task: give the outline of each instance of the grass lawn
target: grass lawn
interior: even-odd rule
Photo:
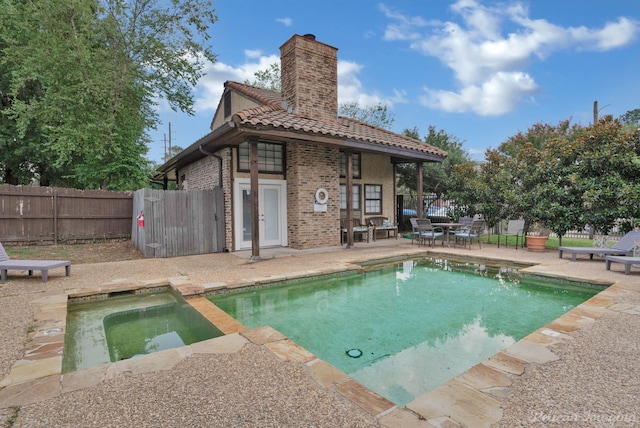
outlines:
[[[586,238],[569,238],[565,237],[562,241],[562,246],[583,247],[593,247],[593,240]],[[546,249],[557,249],[559,246],[559,239],[556,237],[549,237],[546,243]],[[493,234],[491,235],[483,235],[483,242],[486,242],[497,245],[498,241],[498,235]],[[508,246],[515,246],[516,242],[516,236],[508,236]],[[500,244],[504,246],[504,237],[501,236]],[[519,246],[522,245],[522,239],[520,239],[518,243]]]

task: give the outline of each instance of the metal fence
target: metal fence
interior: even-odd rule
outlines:
[[[225,239],[224,195],[222,188],[218,187],[211,190],[186,190],[168,191],[152,189],[142,189],[134,192],[133,201],[134,217],[130,225],[133,245],[147,257],[170,257],[220,252],[224,251]]]
[[[437,199],[435,194],[423,195],[422,202],[424,215],[434,221],[442,221],[443,218],[448,216],[449,208],[453,205],[452,201]],[[418,199],[417,195],[398,195],[398,222],[400,226],[400,230],[411,230],[409,218],[417,216]],[[578,238],[593,239],[593,233],[586,229],[569,231],[562,237],[566,238]],[[608,236],[612,237],[613,239],[618,238],[622,235],[617,229],[609,232]],[[550,236],[557,237],[555,233],[551,232]]]
[[[9,244],[49,244],[85,242],[101,239],[110,239],[129,238],[131,233],[132,197],[131,192],[121,192],[94,190],[83,190],[49,187],[16,186],[4,184],[0,186],[0,241]]]

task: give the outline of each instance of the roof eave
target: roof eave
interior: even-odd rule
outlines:
[[[432,153],[428,153],[389,145],[377,145],[373,146],[371,142],[367,142],[349,139],[344,141],[344,147],[365,151],[371,151],[374,146],[377,153],[383,153],[398,159],[402,159],[406,162],[414,162],[418,161],[431,162],[443,162],[446,156],[447,155],[440,155]]]
[[[204,136],[176,155],[160,166],[157,170],[161,175],[165,175],[174,170],[187,158],[201,158],[207,156],[201,152],[200,148],[208,145],[214,142],[229,132],[235,129],[235,124],[231,121],[229,121]]]

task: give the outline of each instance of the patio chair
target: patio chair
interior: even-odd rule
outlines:
[[[419,228],[417,221],[418,219],[414,217],[410,217],[410,222],[412,227],[412,231],[411,233],[412,245],[414,240],[415,238],[419,243],[419,232],[418,228]]]
[[[435,246],[435,239],[441,238],[442,242],[442,245],[444,245],[444,238],[443,240],[444,233],[442,227],[434,226],[429,219],[416,219],[417,228],[418,236],[418,244],[425,244],[426,239],[430,242],[429,246]]]
[[[51,260],[10,260],[1,243],[0,244],[0,277],[3,282],[7,280],[7,274],[8,270],[27,270],[29,276],[32,276],[34,270],[38,270],[41,272],[42,282],[47,282],[48,278],[48,270],[60,267],[65,267],[66,276],[70,276],[71,266],[71,261]]]
[[[595,248],[597,247],[569,247],[561,246],[558,248],[559,252],[559,258],[563,258],[563,254],[567,252],[572,254],[572,261],[576,261],[577,254],[589,254],[591,259],[593,259],[594,254],[611,255],[628,255],[632,253],[635,245],[635,242],[640,240],[640,231],[630,231],[625,235],[611,247]]]
[[[486,222],[482,219],[475,219],[472,223],[467,229],[463,229],[459,230],[455,233],[455,242],[454,247],[460,238],[463,242],[465,248],[466,246],[466,242],[469,241],[469,245],[471,249],[473,239],[476,239],[481,250],[480,237],[486,227]]]
[[[521,238],[523,241],[521,247],[524,243],[524,232],[525,220],[520,219],[518,220],[509,220],[507,226],[506,231],[501,231],[498,237],[498,249],[500,246],[500,241],[504,235],[505,244],[508,248],[508,240],[510,236],[516,236],[516,242],[515,249],[518,250],[518,243]]]

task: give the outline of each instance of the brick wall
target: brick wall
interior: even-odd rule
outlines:
[[[206,157],[187,166],[180,170],[179,174],[185,177],[187,184],[180,183],[183,187],[187,187],[188,189],[201,190],[211,189],[216,186],[221,185],[218,183],[219,177],[219,160],[210,156]]]
[[[219,169],[220,162],[216,157],[208,156],[180,170],[179,174],[184,175],[189,189],[211,189],[216,186],[220,185],[219,180],[220,176]],[[222,158],[222,182],[224,194],[225,234],[225,248],[232,249],[233,242],[232,201],[232,162],[231,149],[227,148],[215,153]]]
[[[287,203],[288,243],[291,248],[304,249],[340,245],[339,220],[340,216],[339,201],[339,148],[322,147],[318,145],[297,143],[287,145],[286,161],[287,165]],[[321,187],[328,191],[327,212],[314,212],[314,201],[316,190]]]

